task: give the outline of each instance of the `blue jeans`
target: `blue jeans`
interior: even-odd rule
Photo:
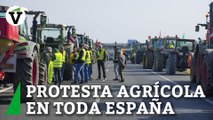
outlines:
[[[89,74],[89,80],[90,80],[92,73],[92,64],[89,64],[88,72]]]
[[[62,64],[61,73],[61,80],[63,80],[65,68],[65,63]]]
[[[84,67],[85,63],[78,63],[74,66],[76,67],[74,78],[74,82],[79,82],[78,76],[80,72],[81,76],[82,81],[80,82],[84,82]]]
[[[89,73],[89,64],[85,64],[84,70],[85,78],[85,82],[88,82],[90,78]]]
[[[54,68],[54,81],[55,85],[60,85],[61,83],[61,68]]]
[[[71,64],[71,80],[74,80],[74,76],[76,68],[75,69],[75,64]]]

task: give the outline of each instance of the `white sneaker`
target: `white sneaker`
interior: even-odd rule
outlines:
[[[105,78],[101,81],[106,81],[108,79]]]

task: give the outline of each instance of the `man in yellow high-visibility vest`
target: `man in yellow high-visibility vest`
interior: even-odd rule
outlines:
[[[76,66],[75,64],[76,70],[75,71],[74,80],[73,84],[77,84],[80,83],[81,84],[85,82],[84,71],[85,60],[86,56],[86,52],[84,48],[84,44],[81,44],[80,47],[80,49],[78,57],[76,61]],[[81,76],[81,80],[80,82],[78,76],[80,72]]]
[[[63,62],[61,70],[61,80],[63,80],[64,76],[65,67],[66,57],[66,51],[65,51],[63,46],[60,47],[60,51],[61,53],[63,58]]]
[[[85,50],[86,48],[86,53],[85,66],[84,70],[85,78],[85,82],[88,82],[90,79],[90,74],[89,67],[91,63],[91,54],[89,50],[88,45],[86,45]]]
[[[61,83],[61,70],[63,62],[63,56],[59,50],[57,49],[55,49],[55,60],[53,61],[54,67],[54,81],[55,85],[60,85]]]
[[[93,72],[92,67],[93,62],[92,53],[92,49],[93,48],[89,47],[89,51],[88,49],[90,55],[90,59],[91,63],[90,62],[88,70],[89,76],[89,80],[93,79],[91,76]]]
[[[77,50],[76,52],[76,48],[73,48],[73,50],[70,54],[70,58],[71,72],[71,80],[74,81],[74,77],[75,67],[75,57]]]
[[[102,67],[103,75],[103,79],[104,77],[103,81],[107,80],[106,79],[105,63],[106,58],[106,54],[105,49],[101,46],[103,45],[99,45],[99,49],[97,53],[97,58],[98,72],[98,79],[96,80],[101,80],[101,69]]]

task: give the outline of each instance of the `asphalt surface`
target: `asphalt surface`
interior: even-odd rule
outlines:
[[[21,115],[16,116],[12,116],[4,115],[7,109],[12,98],[12,90],[8,91],[0,94],[0,120],[49,120],[109,120],[167,120],[213,120],[213,96],[209,96],[205,98],[175,98],[171,97],[166,99],[160,97],[160,101],[164,103],[167,102],[171,102],[175,112],[175,115],[143,115],[145,114],[139,115],[134,114],[130,115],[106,115],[104,111],[106,111],[105,102],[109,101],[114,102],[134,102],[138,105],[140,102],[144,102],[147,104],[152,101],[152,98],[124,98],[120,99],[115,97],[113,98],[89,98],[85,99],[81,98],[76,99],[68,98],[61,98],[59,97],[55,99],[51,98],[45,99],[38,99],[37,101],[45,102],[49,102],[51,103],[56,101],[65,102],[87,102],[89,105],[93,102],[97,102],[99,107],[102,114],[100,115],[67,115],[63,113],[62,115],[55,115],[56,109],[55,107],[49,107],[49,115],[26,115],[26,111],[27,107],[25,103],[21,103]],[[152,85],[159,81],[160,85],[172,85],[170,86],[179,85],[190,85],[191,92],[195,91],[196,85],[189,82],[189,76],[186,76],[184,72],[179,72],[175,75],[166,75],[165,72],[154,72],[151,70],[146,69],[142,69],[141,65],[132,64],[128,64],[124,71],[125,77],[125,81],[123,82],[113,81],[114,76],[113,67],[113,62],[107,62],[106,65],[107,76],[107,80],[105,81],[92,80],[87,84],[94,84],[109,85],[113,94],[116,95],[119,91],[120,85],[126,85],[128,89],[132,85]],[[96,65],[94,65],[94,71],[93,78],[97,78]],[[70,85],[71,81],[64,81],[63,84],[66,85]],[[147,107],[149,112],[150,107]]]

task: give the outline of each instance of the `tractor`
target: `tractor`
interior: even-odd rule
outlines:
[[[143,69],[152,69],[153,68],[154,60],[154,49],[156,46],[157,41],[157,37],[153,38],[151,40],[151,38],[148,40],[146,40],[146,49],[144,54],[143,55],[143,63],[142,61],[143,65]]]
[[[197,24],[196,28],[195,26],[195,31],[198,32],[200,26],[204,27],[207,29],[206,40],[202,41],[200,39],[200,41],[196,46],[195,52],[192,58],[190,73],[190,78],[191,82],[196,82],[197,84],[201,84],[202,87],[204,92],[206,95],[211,94],[213,93],[213,2],[211,2],[209,6],[210,8],[209,14],[206,15],[206,23],[204,24]]]
[[[136,64],[141,64],[143,59],[143,54],[145,53],[146,49],[146,44],[145,43],[141,43],[139,46],[139,48],[136,53]]]
[[[47,81],[47,66],[42,57],[40,57],[44,49],[43,46],[44,43],[38,39],[36,35],[37,33],[37,23],[38,23],[37,19],[40,18],[40,22],[41,26],[46,24],[46,19],[45,12],[41,11],[25,11],[27,16],[28,17],[32,16],[33,20],[31,32],[32,36],[28,34],[28,23],[26,18],[25,22],[17,27],[15,26],[10,25],[6,20],[5,16],[6,10],[10,7],[4,6],[0,6],[0,30],[1,32],[0,36],[1,46],[9,50],[5,51],[1,50],[1,72],[4,71],[3,74],[5,71],[5,77],[2,79],[8,82],[13,83],[14,93],[16,90],[20,83],[21,91],[21,100],[22,102],[30,100],[34,100],[36,98],[34,94],[32,98],[28,98],[26,97],[27,91],[26,86],[29,85],[46,85]]]
[[[37,37],[43,41],[45,47],[52,47],[53,49],[57,48],[57,49],[62,46],[63,46],[66,52],[66,61],[69,61],[69,56],[71,52],[72,52],[75,45],[76,39],[75,40],[76,35],[76,31],[75,26],[70,26],[59,24],[53,24],[49,23],[43,26],[39,25],[38,26],[37,33]],[[70,80],[71,78],[71,72],[70,63],[68,62],[66,62],[64,68],[64,73],[63,80]]]
[[[175,45],[174,48],[170,49],[168,53],[168,56],[166,60],[166,73],[170,75],[174,75],[176,73],[176,69],[177,70],[181,72],[185,71],[188,68],[190,68],[191,60],[192,56],[194,52],[195,46],[195,40],[191,39],[181,39],[177,38],[175,41]]]
[[[175,48],[174,47],[174,46],[176,42],[177,37],[172,37],[166,36],[168,37],[161,38],[157,38],[156,40],[156,44],[154,50],[154,71],[161,72],[163,72],[161,71],[165,68],[166,64],[166,61],[168,57],[169,53],[170,50]]]

